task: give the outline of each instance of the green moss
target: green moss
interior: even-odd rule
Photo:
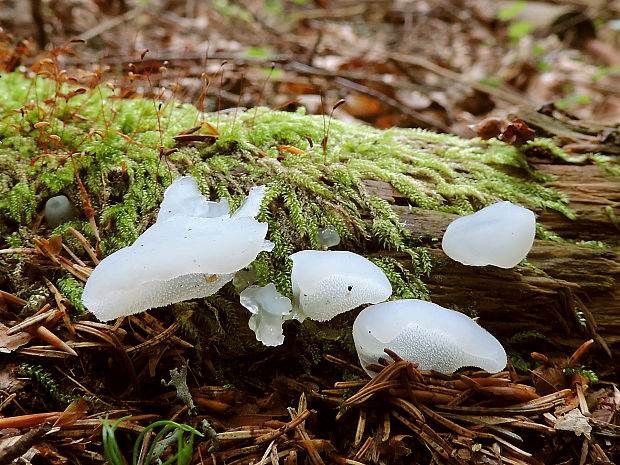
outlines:
[[[56,280],[56,284],[61,293],[70,301],[76,311],[71,314],[72,319],[77,319],[86,313],[86,310],[81,302],[82,288],[78,281],[76,281],[72,276],[65,276]]]
[[[428,291],[425,285],[420,278],[404,267],[399,261],[389,257],[373,257],[369,259],[375,264],[380,267],[387,277],[391,284],[393,292],[389,300],[408,299],[428,299]],[[424,257],[425,262],[429,257]],[[430,260],[428,265],[430,268]]]
[[[19,182],[13,186],[8,194],[7,200],[5,204],[6,212],[6,216],[18,223],[23,223],[27,224],[31,222],[35,212],[35,198],[33,190],[31,186],[24,182]]]
[[[616,228],[620,230],[620,224],[619,224],[616,216],[612,207],[608,205],[606,206],[605,207],[605,211],[609,218]]]
[[[324,331],[319,323],[306,319],[299,327],[297,342],[300,348],[300,353],[303,354],[299,361],[302,368],[309,374],[312,368],[319,364],[323,361],[323,354],[327,353],[334,354],[340,353],[340,348],[343,343],[346,345],[347,341],[340,341],[337,334]],[[344,326],[349,328],[350,324]]]
[[[6,241],[8,248],[15,248],[22,247],[23,245],[22,240],[18,232],[16,231],[8,235],[3,237]]]
[[[540,364],[540,362],[535,360],[525,360],[522,355],[515,353],[510,353],[509,358],[510,362],[515,369],[519,373],[528,374]]]
[[[543,340],[547,342],[552,342],[541,333],[532,329],[531,331],[523,331],[515,334],[509,338],[506,342],[508,344],[514,344],[526,342],[534,339],[538,339]]]
[[[77,399],[81,398],[81,396],[73,396],[65,394],[58,381],[54,379],[50,373],[45,370],[41,365],[29,365],[24,363],[20,365],[20,369],[25,375],[29,377],[54,400],[62,404],[68,404]]]
[[[599,382],[599,378],[593,370],[586,369],[583,366],[579,368],[566,367],[563,370],[564,373],[569,375],[576,374],[581,376],[589,380],[589,382],[594,384]]]

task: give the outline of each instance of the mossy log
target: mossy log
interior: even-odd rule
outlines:
[[[491,266],[473,267],[462,265],[447,258],[438,247],[430,252],[436,261],[432,275],[424,280],[430,291],[432,301],[447,307],[468,308],[481,317],[485,327],[500,337],[508,338],[522,332],[524,343],[531,337],[542,336],[558,347],[576,349],[586,338],[594,337],[609,355],[617,359],[620,354],[620,229],[614,214],[620,207],[620,179],[611,175],[606,169],[598,165],[576,165],[561,163],[543,163],[539,160],[532,160],[531,166],[539,172],[553,175],[555,180],[545,183],[565,193],[569,200],[568,207],[578,214],[574,220],[553,211],[538,211],[538,221],[548,229],[575,241],[603,241],[608,248],[600,248],[567,242],[536,241],[526,260],[533,266],[522,266],[507,270]],[[373,181],[367,183],[370,189],[391,203],[393,208],[412,235],[421,239],[442,237],[448,224],[458,216],[452,214],[405,207],[406,198],[387,183]],[[397,258],[407,266],[408,256],[399,253]]]
[[[154,221],[164,188],[178,175],[194,175],[202,192],[213,200],[226,196],[234,209],[253,185],[266,184],[267,191],[258,219],[269,224],[268,239],[276,244],[272,254],[261,253],[255,262],[259,285],[273,282],[281,293],[291,296],[289,254],[304,248],[319,248],[315,233],[325,227],[337,230],[343,240],[339,247],[369,256],[388,276],[394,290],[393,298],[424,298],[480,317],[480,323],[517,351],[541,350],[566,352],[593,336],[608,354],[617,356],[620,349],[620,238],[616,219],[620,214],[620,174],[616,159],[596,154],[573,160],[549,139],[539,138],[517,147],[494,140],[467,139],[422,130],[393,128],[387,131],[333,120],[326,140],[324,117],[259,108],[231,114],[200,113],[195,107],[174,102],[123,98],[114,85],[72,88],[70,84],[40,77],[35,81],[13,73],[0,79],[0,94],[9,96],[0,105],[0,249],[31,248],[38,238],[59,235],[75,251],[84,249],[68,231],[69,225],[83,232],[104,256],[130,244]],[[461,266],[444,256],[439,243],[447,224],[458,215],[468,214],[500,200],[509,200],[537,211],[539,224],[536,243],[526,262],[510,270]],[[225,344],[257,351],[257,341],[238,341],[244,326],[239,315],[247,316],[232,285],[205,300],[179,305],[174,315],[185,332],[199,341],[229,337]],[[53,301],[42,277],[54,282],[79,314],[82,283],[59,267],[42,265],[8,252],[0,256],[0,289],[30,301],[38,296]],[[41,222],[45,199],[62,193],[86,214],[54,229]],[[335,325],[352,322],[351,314],[331,325],[353,361],[350,328]],[[302,337],[313,338],[319,333],[304,323],[299,331]]]

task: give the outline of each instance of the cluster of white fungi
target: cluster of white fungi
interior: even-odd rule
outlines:
[[[248,269],[261,251],[271,251],[274,245],[266,240],[267,224],[256,220],[265,192],[264,186],[253,188],[240,207],[231,214],[227,200],[207,201],[191,176],[175,179],[165,192],[156,223],[145,231],[133,244],[106,257],[95,269],[86,284],[82,298],[85,307],[99,319],[105,321],[182,301],[211,295],[235,277],[234,286],[243,289],[240,294],[241,304],[253,313],[248,323],[258,340],[269,346],[281,345],[284,340],[282,325],[288,319],[327,321],[339,314],[366,304],[373,304],[361,311],[353,325],[353,336],[361,364],[365,367],[384,356],[384,348],[390,349],[405,359],[419,364],[420,369],[450,373],[462,367],[478,367],[491,372],[501,371],[507,363],[505,351],[498,341],[469,317],[428,302],[412,299],[387,301],[392,293],[391,285],[382,270],[366,258],[352,252],[327,250],[339,243],[337,232],[323,229],[317,237],[325,250],[303,250],[290,255],[293,265],[291,279],[293,301],[280,294],[272,283],[262,287],[253,285],[252,271]],[[513,267],[526,256],[532,245],[535,233],[535,218],[531,211],[507,202],[500,202],[451,223],[444,236],[442,246],[448,256],[466,265],[481,266],[489,264],[505,268]]]

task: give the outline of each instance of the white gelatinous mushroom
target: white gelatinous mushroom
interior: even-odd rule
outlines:
[[[99,319],[104,321],[181,301],[208,296],[216,292],[233,277],[235,272],[251,263],[261,251],[270,251],[274,245],[265,239],[268,225],[255,219],[265,192],[264,186],[254,187],[244,202],[233,215],[229,215],[227,201],[208,202],[198,189],[196,182],[192,177],[182,177],[175,180],[165,192],[156,223],[145,231],[133,245],[124,248],[105,258],[94,270],[87,282],[82,295],[82,301],[86,308]]]
[[[379,358],[386,358],[383,348],[388,348],[404,359],[419,364],[420,370],[433,370],[444,373],[451,373],[462,367],[478,367],[490,372],[500,372],[507,364],[506,354],[501,344],[489,333],[470,318],[465,315],[429,302],[413,299],[405,299],[386,302],[370,306],[361,311],[353,324],[353,338],[362,367],[378,362]],[[370,376],[375,376],[371,371],[366,370]]]
[[[331,247],[337,246],[340,242],[340,237],[337,231],[329,228],[325,228],[317,231],[316,234],[317,241],[321,246],[325,250]]]
[[[225,217],[231,212],[227,198],[221,198],[218,202],[208,201],[206,199],[200,191],[194,178],[189,176],[186,176],[178,178],[167,188],[157,216],[157,221],[165,221],[180,217],[201,217],[206,218]],[[258,208],[255,214],[250,216],[255,216],[258,212]]]
[[[295,317],[301,321],[306,318],[318,321],[326,321],[341,313],[351,310],[365,303],[377,303],[388,299],[392,292],[391,284],[381,269],[364,257],[348,251],[327,251],[305,250],[290,255],[293,262],[291,280],[295,306]]]
[[[51,227],[55,227],[72,219],[75,217],[75,211],[68,198],[64,195],[58,195],[48,199],[45,205],[44,211],[44,215],[47,222]]]
[[[493,265],[503,268],[512,268],[524,259],[531,248],[535,237],[536,225],[534,213],[526,208],[504,201],[489,206],[471,215],[459,218],[452,222],[447,228],[442,241],[442,248],[449,257],[466,265],[478,266]]]
[[[249,328],[255,332],[257,340],[268,346],[273,346],[282,345],[284,338],[282,327],[284,317],[290,314],[292,307],[291,300],[279,293],[273,283],[270,283],[262,287],[252,285],[240,293],[240,303],[249,310],[253,314],[249,320]]]

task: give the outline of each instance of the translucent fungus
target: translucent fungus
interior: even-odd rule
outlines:
[[[260,251],[270,251],[274,245],[265,239],[268,224],[258,222],[255,218],[265,191],[264,186],[252,188],[247,198],[233,215],[229,215],[227,201],[208,202],[200,192],[194,179],[190,177],[182,177],[174,181],[166,190],[156,223],[145,231],[133,245],[124,248],[105,258],[95,269],[86,283],[81,302],[99,319],[104,321],[181,301],[208,296],[216,292],[225,284],[232,279],[235,272],[250,264]]]
[[[72,205],[67,197],[63,195],[58,195],[47,200],[44,210],[44,215],[47,223],[53,228],[74,218],[75,212]]]
[[[250,329],[254,331],[257,340],[268,346],[276,346],[282,344],[284,340],[282,325],[285,317],[290,314],[292,307],[291,301],[277,291],[273,282],[261,287],[252,285],[240,293],[240,303],[254,314],[250,317],[249,324]]]
[[[367,307],[357,317],[353,326],[353,338],[362,367],[378,362],[379,358],[385,358],[384,348],[388,348],[406,360],[418,363],[421,370],[433,370],[444,373],[451,373],[462,367],[478,367],[490,372],[500,372],[507,364],[506,354],[501,344],[488,332],[467,316],[432,303],[414,299],[406,299],[381,303]],[[369,375],[373,376],[372,372],[366,370]]]
[[[290,255],[293,262],[291,278],[292,288],[294,297],[296,317],[302,322],[305,317],[319,321],[326,321],[341,313],[351,310],[365,303],[377,303],[388,299],[392,292],[392,288],[387,278],[381,269],[364,257],[348,251],[327,251],[306,250]]]
[[[326,249],[330,247],[334,247],[340,243],[340,237],[337,231],[332,229],[326,228],[316,232],[316,237],[318,242],[322,247]]]
[[[532,211],[506,201],[497,203],[487,207],[473,214],[455,220],[447,228],[442,241],[442,247],[445,253],[451,258],[466,265],[478,266],[493,265],[503,268],[512,268],[525,258],[532,246],[535,235],[536,226],[535,217]]]

